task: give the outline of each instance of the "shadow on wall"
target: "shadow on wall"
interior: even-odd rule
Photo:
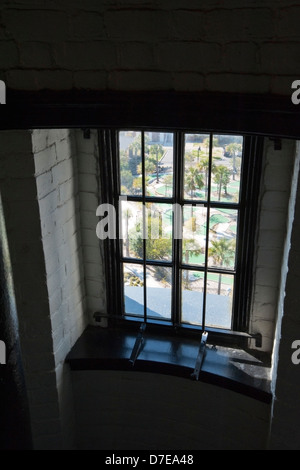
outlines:
[[[16,309],[10,261],[6,237],[5,226],[3,218],[3,211],[1,199],[0,200],[0,337],[6,347],[5,361],[1,361],[0,368],[0,449],[7,450],[28,450],[32,449],[32,443],[29,413],[21,357]]]

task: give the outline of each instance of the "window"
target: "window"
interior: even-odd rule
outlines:
[[[110,298],[113,302],[115,313],[124,319],[153,323],[184,329],[209,330],[217,332],[244,331],[248,328],[255,219],[259,180],[260,140],[248,136],[223,134],[141,130],[131,130],[103,131],[100,136],[100,145],[107,158],[103,159],[102,197],[114,204],[119,220],[116,240],[107,240],[107,263]]]

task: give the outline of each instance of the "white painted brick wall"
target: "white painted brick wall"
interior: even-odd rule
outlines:
[[[272,419],[270,429],[269,448],[273,450],[299,450],[300,446],[299,419],[299,396],[300,376],[299,365],[292,363],[292,355],[294,351],[291,346],[294,341],[300,339],[299,302],[299,238],[300,234],[299,191],[300,146],[297,141],[294,177],[293,176],[292,193],[288,213],[288,224],[289,236],[286,240],[282,270],[279,303],[279,318],[276,331],[273,356],[273,379],[272,386],[273,390]]]
[[[20,330],[20,339],[30,411],[34,449],[60,449],[62,445],[62,436],[55,373],[55,363],[53,353],[53,341],[51,335],[51,326],[44,254],[41,238],[41,226],[39,220],[39,209],[35,175],[34,160],[32,152],[31,135],[29,131],[10,131],[0,133],[1,154],[0,159],[0,186],[7,229],[8,241],[12,262],[12,272],[15,290]],[[53,303],[58,300],[53,298]]]
[[[85,296],[83,278],[83,270],[81,248],[81,240],[77,199],[78,195],[78,187],[76,161],[73,157],[76,151],[74,134],[67,130],[38,130],[33,132],[33,147],[36,151],[35,156],[35,164],[37,179],[37,184],[41,216],[43,243],[46,261],[47,279],[51,312],[54,316],[63,302],[68,305],[64,318],[65,322],[67,340],[65,346],[65,355],[70,349],[69,336],[74,306],[74,295],[79,295],[79,299],[82,300],[82,317],[85,313],[84,300]],[[54,343],[54,349],[61,346]]]
[[[92,322],[92,314],[96,311],[106,312],[104,271],[102,253],[96,233],[97,218],[96,209],[99,204],[99,169],[97,132],[92,130],[90,139],[84,139],[82,131],[55,130],[34,130],[32,134],[36,180],[42,235],[42,239],[46,268],[50,316],[52,331],[53,351],[57,384],[63,383],[62,393],[58,386],[58,400],[65,447],[71,447],[74,415],[73,411],[71,387],[67,384],[70,379],[68,369],[62,365],[67,354],[85,328],[88,321]],[[24,194],[23,186],[19,192]]]
[[[87,323],[86,316],[85,289],[81,245],[80,221],[78,195],[77,162],[75,157],[76,145],[74,133],[67,130],[35,130],[32,134],[34,152],[35,169],[42,233],[42,240],[45,257],[50,314],[52,328],[53,350],[57,383],[64,383],[63,394],[58,386],[58,400],[61,416],[60,416],[64,439],[63,445],[67,448],[72,447],[74,419],[71,386],[67,385],[70,380],[67,369],[63,364],[67,354],[84,329]]]
[[[79,189],[80,219],[81,223],[81,238],[82,242],[85,276],[85,282],[87,298],[87,309],[90,323],[93,323],[93,314],[96,310],[106,314],[105,274],[104,269],[103,248],[96,235],[96,226],[98,222],[98,217],[96,217],[96,210],[100,202],[100,185],[99,176],[100,172],[97,130],[91,130],[91,134],[89,139],[85,139],[81,130],[76,130],[77,158]]]
[[[273,342],[278,312],[278,301],[284,245],[287,233],[287,216],[295,154],[295,142],[288,140],[282,140],[282,151],[274,150],[274,144],[266,138],[265,142],[260,201],[260,210],[258,220],[256,255],[255,259],[254,288],[252,299],[252,311],[250,325],[250,332],[255,333],[262,333],[263,341],[261,350],[271,352],[273,348]]]

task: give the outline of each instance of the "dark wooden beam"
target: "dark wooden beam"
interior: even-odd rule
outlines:
[[[7,104],[0,107],[0,129],[15,129],[56,127],[61,128],[84,127],[102,127],[106,128],[113,127],[133,128],[137,127],[157,129],[184,129],[195,132],[200,131],[207,131],[265,135],[272,137],[295,138],[300,138],[300,106],[293,105],[289,96],[265,95],[255,95],[223,93],[152,92],[87,92],[74,90],[59,92],[49,91],[31,92],[7,90]]]

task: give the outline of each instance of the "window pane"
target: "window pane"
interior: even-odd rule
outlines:
[[[145,214],[147,226],[146,257],[149,260],[166,260],[170,261],[172,258],[172,227],[173,213],[171,204],[147,203],[146,206],[146,214]]]
[[[233,297],[235,278],[237,231],[240,209],[238,205],[240,201],[240,173],[242,164],[243,136],[182,133],[184,140],[184,165],[178,165],[184,176],[175,175],[177,156],[173,133],[165,132],[120,131],[119,136],[120,196],[136,196],[120,202],[119,210],[121,227],[120,232],[122,246],[121,255],[123,273],[125,314],[143,319],[146,308],[147,318],[172,321],[174,309],[181,308],[181,323],[197,326],[202,326],[204,289],[206,293],[206,326],[229,329],[232,325]],[[180,305],[172,305],[177,296],[173,296],[173,275],[177,283],[177,274],[180,278]],[[182,212],[178,218],[183,222],[175,226],[176,219],[172,210],[178,207]],[[211,204],[208,210],[209,186]],[[182,241],[173,243],[174,236]],[[205,264],[206,249],[208,257]],[[207,223],[209,229],[207,238]]]
[[[196,325],[202,325],[203,298],[204,278],[204,273],[196,271],[188,270],[183,270],[181,279],[182,285],[182,297],[181,314],[182,322],[191,324]]]
[[[183,209],[183,226],[182,249],[182,261],[184,264],[199,265],[204,266],[205,262],[206,229],[207,210],[204,206],[199,207],[185,205]]]
[[[236,256],[236,236],[238,212],[237,210],[225,209],[218,209],[212,208],[210,213],[209,230],[209,251],[208,249],[209,260],[208,265],[214,267],[230,269],[234,269]]]
[[[142,165],[141,148],[141,132],[127,131],[119,131],[119,136],[120,169],[121,195],[142,195],[142,182],[141,169]]]
[[[143,267],[142,265],[125,263],[123,265],[124,289],[125,314],[130,314],[132,315],[144,317],[144,284]]]
[[[209,159],[209,134],[185,134],[184,165],[184,197],[187,199],[206,200],[207,198],[208,175]]]
[[[172,269],[162,266],[147,266],[147,280],[146,284],[147,290],[147,317],[171,320],[171,310],[172,276]]]
[[[130,257],[139,259],[143,259],[143,206],[141,202],[121,201],[121,213],[122,227],[123,249],[123,257]]]
[[[232,311],[234,280],[234,276],[215,273],[208,273],[207,284],[206,309],[206,326],[229,329],[231,328],[232,320]]]
[[[160,197],[172,197],[173,193],[173,133],[149,132],[145,132],[145,169],[146,191],[146,195]]]
[[[240,196],[240,176],[242,159],[243,143],[243,136],[213,135],[213,159],[212,163],[211,196],[211,201],[217,201],[233,203],[238,203]]]

